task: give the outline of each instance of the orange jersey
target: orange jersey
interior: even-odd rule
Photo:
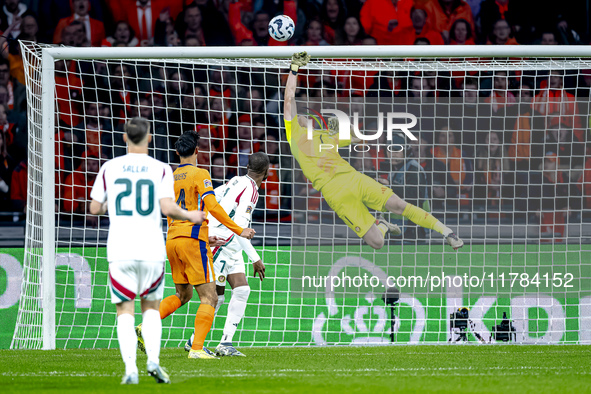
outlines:
[[[203,200],[206,195],[211,194],[215,196],[210,175],[208,171],[189,164],[181,164],[174,172],[174,186],[176,202],[182,208],[188,210],[201,210],[208,214],[208,211]],[[179,237],[188,237],[208,242],[208,221],[206,220],[200,225],[184,220],[173,220],[168,218],[168,226],[169,224],[167,239],[173,239]]]

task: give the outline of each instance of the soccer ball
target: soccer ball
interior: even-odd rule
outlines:
[[[286,41],[290,39],[294,34],[295,26],[293,20],[288,16],[284,15],[280,15],[273,18],[270,22],[268,27],[269,35],[274,39],[278,41]]]

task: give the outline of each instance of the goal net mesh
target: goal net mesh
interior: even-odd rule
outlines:
[[[580,58],[367,58],[315,59],[298,75],[298,113],[312,119],[314,129],[323,125],[322,110],[337,109],[346,113],[367,137],[383,131],[381,137],[340,148],[339,153],[359,172],[389,188],[405,200],[432,213],[467,243],[455,253],[439,233],[420,228],[399,215],[384,213],[386,219],[402,228],[402,236],[387,236],[383,249],[373,250],[328,205],[322,194],[313,188],[291,155],[283,123],[283,95],[289,59],[189,59],[55,60],[55,184],[43,184],[41,84],[41,45],[23,45],[29,109],[29,191],[23,284],[13,348],[40,348],[42,340],[42,217],[55,209],[56,275],[56,347],[108,348],[117,346],[115,306],[110,303],[106,254],[108,219],[88,214],[90,191],[101,163],[126,153],[122,125],[134,115],[150,119],[153,138],[149,155],[174,166],[178,163],[173,144],[183,131],[196,129],[200,135],[198,165],[210,171],[215,187],[244,172],[251,152],[266,151],[271,161],[269,177],[262,185],[252,225],[258,233],[253,241],[267,269],[264,281],[252,278],[252,265],[244,254],[251,291],[245,316],[234,338],[237,346],[256,346],[397,343],[441,343],[461,341],[536,343],[582,343],[591,341],[591,159],[589,141],[589,98],[591,83],[591,60]],[[195,298],[163,321],[163,346],[178,347],[190,336],[199,300]],[[340,192],[359,197],[344,201],[354,221],[365,212],[358,201],[371,202],[355,174]],[[388,123],[406,124],[410,114],[416,116],[417,124],[409,129],[416,141],[399,132],[388,135]],[[215,344],[220,339],[228,302],[220,310],[206,343]],[[55,188],[56,203],[42,201],[42,189]],[[165,297],[175,292],[167,266]],[[228,285],[226,301],[232,296]]]

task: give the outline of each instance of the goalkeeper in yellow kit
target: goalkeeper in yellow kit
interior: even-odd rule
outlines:
[[[451,230],[429,213],[401,199],[389,188],[369,177],[356,171],[351,165],[340,156],[337,149],[320,149],[321,144],[343,147],[351,144],[351,140],[338,140],[338,118],[328,118],[328,130],[314,130],[313,139],[307,139],[307,118],[297,115],[297,107],[295,101],[295,93],[297,85],[297,73],[300,67],[305,66],[311,58],[306,52],[293,54],[290,73],[286,85],[284,103],[284,119],[287,137],[293,155],[298,162],[304,174],[316,190],[320,191],[328,204],[347,225],[361,238],[375,250],[383,247],[385,234],[389,232],[399,236],[401,232],[397,226],[388,222],[380,215],[376,221],[367,208],[383,212],[390,212],[401,215],[420,226],[437,231],[445,237],[448,244],[455,250],[463,246],[463,242]]]

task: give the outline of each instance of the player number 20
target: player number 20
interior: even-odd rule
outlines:
[[[154,183],[150,180],[142,179],[137,181],[135,185],[136,189],[136,211],[142,216],[146,216],[152,213],[154,208]],[[116,215],[121,216],[131,216],[133,211],[122,209],[121,204],[122,199],[128,196],[132,193],[132,182],[128,179],[117,179],[114,184],[122,184],[125,186],[125,190],[121,192],[117,195],[115,203]],[[142,189],[144,186],[148,186],[148,205],[147,209],[143,209],[142,205]]]

